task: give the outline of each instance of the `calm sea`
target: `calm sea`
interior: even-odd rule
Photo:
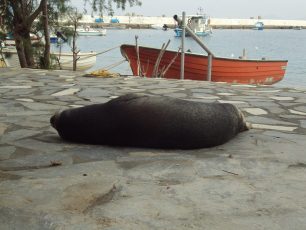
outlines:
[[[260,58],[264,57],[267,59],[285,59],[289,61],[285,77],[282,81],[275,85],[281,86],[300,87],[306,88],[306,30],[265,30],[261,31],[251,30],[242,30],[214,29],[212,36],[202,38],[204,42],[216,56],[231,57],[238,57],[242,55],[243,49],[246,49],[248,58]],[[181,42],[180,38],[175,38],[173,30],[168,31],[144,29],[139,30],[133,29],[121,30],[109,29],[106,36],[79,36],[77,42],[78,48],[83,52],[93,51],[100,52],[122,44],[135,44],[135,34],[139,37],[138,41],[140,45],[149,46],[159,48],[170,39],[171,41],[169,48],[177,50]],[[104,68],[123,59],[119,48],[110,52],[98,56],[96,65],[91,70]],[[204,52],[192,38],[186,38],[185,47],[193,52],[198,53]],[[132,74],[127,61],[119,66],[110,71],[122,74]],[[67,50],[67,45],[64,50]]]

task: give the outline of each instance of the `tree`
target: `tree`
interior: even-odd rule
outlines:
[[[82,16],[83,15],[79,13],[77,9],[73,8],[72,8],[68,10],[68,16],[70,21],[73,25],[72,47],[73,59],[73,71],[76,71],[77,66],[77,62],[79,58],[77,56],[80,51],[81,50],[78,50],[76,46],[77,29],[80,19],[81,21]]]
[[[46,40],[48,40],[48,33],[49,35],[48,26],[49,28],[48,19],[48,8],[56,6],[58,7],[59,12],[69,5],[70,1],[60,0],[0,0],[0,12],[6,26],[7,30],[12,32],[15,40],[18,55],[21,68],[22,67],[34,67],[34,60],[30,36],[30,33],[33,26],[34,20],[41,14],[43,14],[44,26],[44,31]],[[130,6],[137,5],[141,5],[141,2],[138,0],[94,0],[90,1],[88,0],[84,0],[85,4],[89,4],[95,12],[111,11],[112,7],[112,2],[116,4],[117,8],[125,9],[126,4],[129,3]],[[45,52],[45,59],[49,58],[50,47],[47,41],[46,43]],[[49,61],[45,60],[45,65],[48,65]]]
[[[0,11],[4,13],[4,22],[7,28],[7,30],[11,31],[15,39],[17,53],[18,53],[19,60],[21,67],[30,67],[34,66],[34,61],[31,43],[30,34],[33,22],[37,17],[40,13],[42,9],[42,5],[43,1],[38,5],[36,1],[30,0],[21,0],[17,1],[11,0],[2,0],[0,4]]]
[[[60,16],[64,14],[70,10],[70,7],[65,5],[67,5],[67,0],[66,2],[62,0],[48,0],[50,1],[44,0],[40,0],[43,2],[42,11],[41,21],[42,23],[41,27],[43,28],[45,41],[44,54],[41,68],[42,67],[47,69],[50,68],[50,30],[54,30],[54,26],[58,26],[58,21]]]

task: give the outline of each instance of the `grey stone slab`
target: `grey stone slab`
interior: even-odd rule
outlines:
[[[5,94],[10,91],[10,89],[6,89],[2,88],[1,90],[0,88],[0,94]]]
[[[294,107],[294,110],[300,112],[306,113],[306,105],[304,106],[302,106]]]
[[[306,118],[300,115],[281,115],[283,114],[279,115],[279,118],[292,119],[301,119]]]
[[[302,105],[302,103],[288,102],[278,102],[278,104],[279,104],[286,107],[290,107],[295,106]]]
[[[192,93],[197,94],[197,93],[202,94],[202,93],[205,94],[213,94],[215,91],[211,89],[196,88],[192,88],[190,89]]]
[[[58,97],[69,95],[72,95],[80,91],[80,88],[67,88],[69,89],[65,89],[61,91],[51,94],[51,96]]]
[[[17,98],[16,101],[27,102],[34,102],[34,100],[30,98]]]
[[[25,127],[37,129],[37,128],[42,129],[40,128],[48,127],[50,125],[49,122],[46,122],[50,120],[48,120],[41,122],[36,121],[31,119],[26,119],[19,123],[20,126]]]
[[[0,161],[6,160],[10,158],[13,153],[14,155],[14,153],[16,150],[17,149],[13,146],[0,146]]]
[[[286,111],[286,110],[278,106],[272,106],[270,107],[266,107],[267,110],[272,113],[279,114],[287,112]]]
[[[2,89],[28,89],[33,88],[31,86],[27,85],[3,85],[1,86],[0,87]]]
[[[276,131],[267,131],[263,133],[265,134],[263,135],[267,135],[284,139],[285,140],[289,141],[295,144],[303,144],[305,141],[305,135],[296,134],[292,134],[284,133]]]
[[[108,91],[97,88],[90,88],[88,89],[89,88],[85,89],[78,93],[76,94],[80,97],[88,98],[99,97],[108,97],[110,96],[110,92]]]
[[[127,154],[128,153],[125,152],[129,150],[121,148],[116,148],[105,146],[93,146],[81,145],[77,145],[66,149],[65,153],[70,155],[75,163],[81,163],[95,161],[100,161],[113,160],[117,159],[117,157],[123,156]]]
[[[6,116],[11,117],[19,117],[30,116],[34,116],[43,115],[50,114],[50,112],[48,111],[20,111],[16,112],[9,112],[5,114]]]
[[[250,114],[255,115],[263,115],[268,114],[265,110],[258,108],[245,108],[242,110]]]
[[[9,126],[10,125],[8,125],[4,123],[0,123],[0,136],[1,136],[5,133]]]
[[[213,103],[218,102],[216,100],[212,99],[204,99],[198,98],[196,99],[192,98],[190,99],[186,99],[184,100],[197,102],[208,103]]]
[[[193,93],[193,97],[195,98],[210,99],[214,100],[219,99],[221,98],[218,96],[216,96],[211,94],[199,93]]]
[[[292,122],[288,122],[280,120],[273,119],[259,116],[248,116],[247,119],[248,122],[261,124],[272,125],[277,125],[292,126],[296,126],[296,124]]]
[[[275,96],[273,97],[269,97],[272,99],[278,101],[293,101],[296,99],[293,97],[289,97],[279,96]]]
[[[306,98],[300,98],[295,101],[295,102],[302,103],[306,103]]]
[[[277,106],[277,104],[271,101],[272,102],[268,102],[258,101],[260,102],[256,101],[252,101],[248,103],[251,104],[249,105],[256,107],[262,107],[266,108],[273,107]]]
[[[234,105],[239,104],[244,104],[248,103],[244,101],[228,100],[218,100],[219,103],[225,103],[236,104]]]
[[[178,89],[156,89],[148,91],[153,94],[163,95],[172,93],[179,91]]]
[[[107,97],[92,97],[94,98],[90,98],[90,102],[95,103],[105,103],[109,101],[111,99]]]
[[[53,97],[49,95],[32,95],[31,98],[35,101],[41,101],[50,100],[54,100],[54,97]]]
[[[27,108],[31,110],[37,111],[41,111],[48,110],[46,111],[53,110],[58,110],[62,107],[58,105],[56,105],[43,103],[33,102],[34,103],[30,102],[21,102],[22,105]]]
[[[59,138],[55,138],[55,136],[52,137],[54,138],[50,138],[47,142],[34,139],[29,139],[31,138],[19,140],[15,140],[8,142],[11,145],[24,148],[42,153],[48,152],[52,153],[59,152],[63,150],[67,143],[62,142]],[[43,134],[39,135],[42,136],[43,136]]]
[[[286,131],[291,132],[299,128],[297,127],[299,126],[280,126],[272,125],[260,124],[256,124],[252,123],[252,128],[257,129],[267,130],[271,130]]]
[[[14,171],[19,170],[36,169],[41,168],[52,167],[52,163],[54,162],[58,162],[62,165],[67,165],[72,164],[72,160],[70,156],[65,154],[59,153],[53,153],[49,154],[37,154],[28,156],[21,158],[12,159],[6,160],[0,162],[0,169],[4,171]]]
[[[50,101],[49,100],[45,102],[48,104],[50,104],[60,106],[62,110],[63,105],[64,106],[68,106],[68,103],[67,102],[56,100],[58,101],[52,101],[54,100]]]
[[[289,112],[293,114],[304,116],[306,116],[306,112],[302,112],[290,109],[289,108]]]
[[[163,95],[166,96],[167,96],[175,98],[183,98],[181,99],[186,98],[187,95],[184,93],[167,93]]]
[[[306,120],[301,120],[300,123],[301,123],[301,127],[306,129]]]
[[[12,131],[8,132],[3,135],[0,141],[0,143],[8,143],[17,140],[34,136],[40,133],[39,131],[36,131],[28,129],[18,129],[20,130]]]

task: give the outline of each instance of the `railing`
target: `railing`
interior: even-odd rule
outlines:
[[[184,46],[185,42],[185,38],[186,30],[190,36],[206,51],[208,55],[207,74],[207,81],[211,81],[212,63],[214,55],[205,45],[195,33],[190,29],[188,25],[186,25],[186,13],[184,12],[182,13],[183,19],[182,21],[176,14],[173,18],[179,23],[177,24],[181,25],[182,31],[182,40],[181,44],[182,48],[181,53],[181,73],[180,78],[183,79],[184,79],[184,73],[185,55],[185,51]]]

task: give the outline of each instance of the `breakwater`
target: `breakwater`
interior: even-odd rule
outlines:
[[[109,16],[105,16],[102,18],[89,15],[84,15],[80,22],[81,24],[86,25],[91,25],[95,27],[113,27],[122,28],[120,27],[129,28],[151,28],[152,25],[161,25],[166,24],[170,27],[175,27],[175,20],[171,17],[160,17],[138,16],[115,16],[111,17]],[[260,21],[264,23],[266,29],[281,29],[306,28],[306,20],[286,20],[264,19],[238,19],[218,18],[210,17],[210,24],[213,28],[236,29],[248,29],[253,27],[256,22]]]

